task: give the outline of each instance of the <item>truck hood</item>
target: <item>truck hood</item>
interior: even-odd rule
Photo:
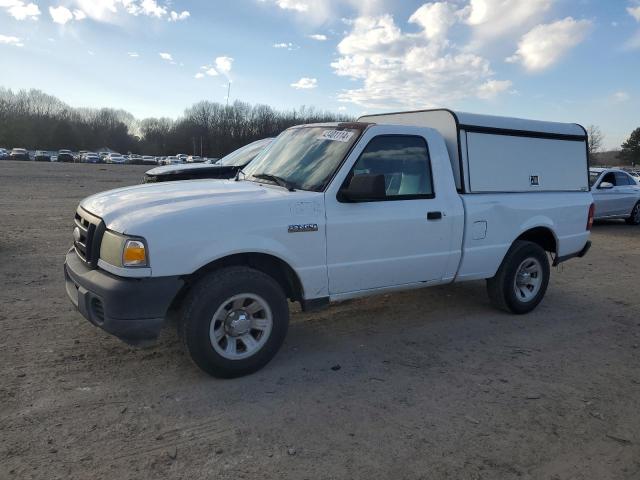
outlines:
[[[279,187],[264,186],[250,181],[216,180],[189,180],[155,184],[144,184],[107,191],[88,197],[81,202],[80,206],[90,213],[103,219],[108,229],[124,233],[133,233],[128,231],[128,226],[152,222],[159,217],[166,219],[172,215],[187,210],[194,211],[228,205],[263,203],[268,201],[286,199],[289,192]]]

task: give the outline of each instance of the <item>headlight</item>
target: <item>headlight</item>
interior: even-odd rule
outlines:
[[[132,238],[109,231],[106,231],[103,236],[100,249],[100,258],[107,263],[117,267],[144,267],[148,266],[148,256],[144,239]]]

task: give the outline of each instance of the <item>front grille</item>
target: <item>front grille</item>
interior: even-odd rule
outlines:
[[[104,224],[99,218],[92,215],[80,208],[76,212],[74,220],[78,234],[76,234],[74,228],[74,248],[79,258],[90,266],[93,267],[97,266],[97,262],[99,257],[100,244],[102,235],[104,232]]]

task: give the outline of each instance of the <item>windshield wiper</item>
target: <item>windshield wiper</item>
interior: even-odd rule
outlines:
[[[280,177],[271,174],[265,173],[253,174],[254,178],[266,180],[271,181],[284,188],[293,193],[295,190],[294,186],[286,180]]]
[[[240,179],[240,174],[242,174],[244,178],[245,176],[246,178],[246,173],[244,172],[242,168],[238,169],[240,170],[237,170],[234,181],[239,181]]]

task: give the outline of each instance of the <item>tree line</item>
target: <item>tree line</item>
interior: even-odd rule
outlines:
[[[187,108],[181,118],[147,118],[140,121],[127,111],[108,108],[73,108],[55,97],[38,90],[25,90],[15,91],[0,87],[0,146],[8,148],[20,147],[30,149],[55,150],[64,149],[93,151],[106,147],[122,153],[141,153],[149,155],[172,155],[178,153],[187,153],[211,157],[220,157],[239,147],[258,139],[275,136],[285,129],[296,124],[341,121],[352,121],[351,117],[307,107],[286,111],[278,110],[266,105],[252,105],[239,101],[227,106],[216,102],[201,101]]]

